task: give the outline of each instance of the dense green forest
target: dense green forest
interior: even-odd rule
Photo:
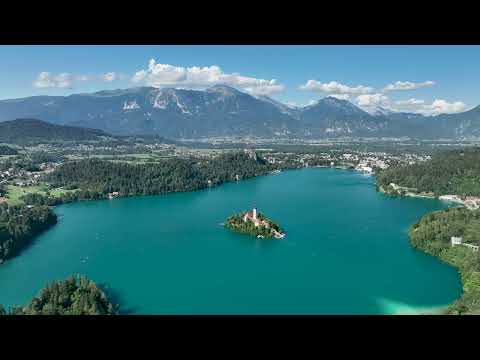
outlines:
[[[25,206],[10,206],[5,203],[0,203],[0,263],[9,258],[14,256],[38,234],[53,225],[57,222],[57,217],[50,207],[46,206],[35,206],[31,207]]]
[[[416,248],[420,249],[431,255],[437,256],[446,262],[458,268],[461,275],[464,292],[463,296],[453,304],[447,308],[446,312],[451,314],[480,313],[480,257],[479,252],[476,252],[469,248],[461,245],[452,247],[450,242],[452,236],[463,237],[465,242],[480,245],[480,210],[469,210],[465,208],[451,208],[446,210],[431,213],[426,215],[417,223],[412,226],[409,233],[412,245]]]
[[[11,147],[4,145],[0,145],[0,155],[17,155],[18,153],[19,152],[15,149]]]
[[[442,152],[436,154],[428,161],[405,166],[393,166],[381,172],[377,175],[377,184],[386,190],[389,184],[393,183],[400,186],[414,189],[418,192],[433,192],[436,196],[452,194],[464,196],[480,196],[480,148],[476,147],[471,149],[457,150]]]
[[[34,142],[50,142],[55,140],[66,141],[97,140],[103,136],[108,136],[106,133],[100,130],[69,126],[64,126],[52,124],[47,122],[35,119],[17,119],[15,120],[0,122],[0,142],[15,144],[22,144]]]
[[[27,204],[38,204],[55,205],[59,203],[84,199],[98,199],[105,198],[108,193],[118,192],[120,196],[149,195],[197,190],[235,180],[237,175],[241,179],[265,174],[274,169],[260,158],[254,159],[243,153],[230,153],[221,155],[213,159],[203,160],[169,159],[154,163],[136,164],[120,163],[91,159],[65,163],[47,176],[45,180],[53,187],[64,187],[78,191],[66,193],[62,198],[56,198],[35,194],[27,195],[22,198]]]
[[[0,305],[0,315],[99,315],[111,315],[118,314],[118,306],[111,303],[105,293],[92,281],[83,276],[79,277],[72,276],[64,281],[56,281],[42,289],[39,294],[32,299],[29,304],[23,307],[18,306],[13,308],[8,311]]]
[[[462,237],[464,242],[480,246],[480,210],[471,210],[461,207],[431,213],[424,216],[410,230],[410,239],[413,246],[439,258],[457,268],[461,275],[464,292],[462,297],[446,309],[447,314],[480,313],[480,254],[465,246],[451,246],[451,237]],[[388,192],[394,190],[388,185],[392,183],[418,193],[432,193],[436,196],[453,194],[463,196],[480,196],[480,148],[459,149],[435,153],[429,161],[403,166],[392,166],[377,174],[377,186]]]
[[[266,238],[273,238],[274,236],[273,229],[281,233],[283,232],[279,225],[275,223],[269,219],[263,214],[259,213],[257,216],[259,220],[264,220],[268,222],[270,227],[260,226],[256,227],[252,221],[243,222],[243,217],[246,213],[241,213],[230,216],[225,222],[225,226],[230,229],[236,232],[242,233],[254,236],[262,236]]]

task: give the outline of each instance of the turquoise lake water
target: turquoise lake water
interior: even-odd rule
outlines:
[[[58,207],[59,223],[41,235],[19,256],[0,266],[0,303],[9,306],[27,303],[46,283],[77,273],[84,274],[107,289],[121,305],[123,312],[131,314],[395,314],[422,311],[449,304],[461,295],[461,283],[456,269],[409,247],[407,228],[425,213],[443,208],[447,205],[437,200],[414,198],[394,198],[375,192],[374,178],[350,171],[317,168],[289,171],[195,192],[156,196],[73,203]],[[230,232],[220,225],[232,213],[250,209],[254,205],[286,230],[288,236],[281,240],[258,239]]]

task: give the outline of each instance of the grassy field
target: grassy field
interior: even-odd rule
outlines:
[[[18,205],[23,203],[20,198],[25,195],[31,193],[37,193],[45,195],[48,190],[46,186],[44,185],[33,186],[23,187],[12,185],[8,185],[7,188],[6,200],[8,204],[13,205]],[[55,197],[59,197],[68,192],[73,192],[76,190],[67,190],[60,188],[50,189],[49,191],[51,196]]]

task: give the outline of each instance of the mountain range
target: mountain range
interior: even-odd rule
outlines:
[[[98,129],[115,135],[156,134],[170,138],[191,138],[229,136],[239,136],[307,138],[364,137],[405,137],[430,139],[441,138],[463,138],[480,136],[480,106],[462,113],[425,116],[419,114],[392,112],[382,108],[370,114],[348,101],[330,97],[326,97],[311,105],[304,107],[292,107],[265,96],[254,96],[224,85],[217,85],[205,90],[143,87],[61,96],[36,96],[18,99],[0,101],[0,122],[20,118],[36,118],[56,124]]]

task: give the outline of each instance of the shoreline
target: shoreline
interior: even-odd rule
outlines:
[[[142,198],[154,196],[169,195],[209,190],[214,187],[217,187],[231,183],[238,183],[241,181],[251,180],[265,176],[279,174],[283,172],[295,170],[313,169],[314,168],[342,170],[361,174],[364,172],[349,168],[326,166],[314,166],[310,167],[304,167],[298,168],[296,167],[280,169],[263,174],[256,175],[251,177],[238,180],[227,181],[213,186],[208,186],[196,189],[185,191],[173,191],[155,194],[141,195],[143,194],[119,196],[113,197],[119,199],[136,198],[134,197]],[[399,313],[391,315],[438,315],[443,314],[450,304],[436,308],[419,310],[412,313],[406,312]],[[438,199],[438,197],[420,194],[408,193],[402,195],[389,192],[379,186],[376,191],[387,195],[398,196],[403,196],[424,198],[433,199]],[[105,198],[95,199],[80,199],[55,205],[51,208],[57,208],[58,206],[72,204],[84,201],[88,201],[89,202],[99,200],[113,200],[106,197]],[[444,261],[437,256],[434,256],[442,262],[455,268],[461,277],[461,274],[458,268],[451,264]],[[462,285],[462,291],[463,289],[462,297],[465,292]],[[376,179],[375,173],[371,175]],[[409,241],[411,247],[415,249]],[[422,250],[424,253],[429,254]],[[38,236],[34,236],[35,239]],[[51,229],[53,226],[48,229]]]
[[[397,192],[388,191],[383,188],[382,186],[378,186],[377,188],[379,192],[387,195],[403,197],[413,197],[422,198],[435,199],[440,200],[439,198],[434,195],[418,193],[408,192],[401,194]]]
[[[270,172],[248,178],[243,178],[239,180],[229,181],[210,187],[187,191],[179,191],[163,193],[159,194],[143,195],[117,196],[118,199],[123,199],[139,197],[139,198],[187,193],[198,191],[203,191],[224,185],[232,184],[255,179],[271,175],[278,175],[284,172],[291,171],[295,171],[309,169],[330,169],[350,172],[354,172],[360,174],[364,174],[364,172],[352,168],[342,167],[323,166],[300,167],[296,167],[280,169]],[[443,315],[448,307],[460,298],[447,305],[442,305],[438,307],[429,308],[425,308],[417,310],[407,310],[389,315]],[[426,254],[436,258],[443,263],[454,268],[459,275],[461,282],[461,273],[457,267],[436,256],[431,255],[421,249],[418,249],[412,246],[411,242],[409,240],[409,246],[416,250],[420,250]],[[422,198],[434,200],[439,198],[433,196],[420,194],[409,193],[402,195],[406,196],[416,198]],[[385,191],[380,185],[377,191],[386,195],[403,197],[401,195]],[[376,180],[376,173],[371,174],[371,176]],[[465,292],[462,284],[462,297]],[[226,223],[222,223],[218,225],[224,227]],[[95,199],[98,200],[107,200],[107,198],[102,199]],[[446,200],[442,200],[442,202],[451,202]],[[96,201],[94,200],[86,200],[89,201]]]
[[[460,281],[462,285],[462,292],[461,296],[449,304],[436,308],[429,310],[419,312],[415,315],[447,315],[446,313],[447,309],[457,301],[461,299],[465,294],[465,290],[462,278],[463,278],[462,273],[460,268],[454,264],[446,261],[439,256],[433,255],[421,248],[418,248],[412,245],[411,240],[410,233],[409,236],[409,244],[413,249],[421,251],[425,254],[433,257],[437,259],[441,262],[455,269],[460,277]],[[400,193],[386,191],[382,186],[377,186],[377,191],[386,195],[392,196],[426,198],[434,200],[434,199],[439,200],[443,202],[450,203],[454,203],[462,207],[466,207],[464,203],[457,201],[441,199],[435,196],[411,193],[399,194]]]
[[[266,176],[278,175],[284,172],[291,171],[299,171],[307,169],[330,169],[347,171],[352,172],[356,172],[363,175],[363,172],[348,168],[340,168],[328,166],[313,166],[309,167],[296,167],[274,170],[264,174],[261,174],[250,177],[237,180],[226,181],[222,183],[209,186],[210,185],[196,189],[181,191],[172,191],[164,192],[153,194],[138,194],[120,195],[109,198],[107,196],[96,199],[78,199],[50,206],[55,209],[56,207],[80,202],[90,202],[99,201],[120,199],[137,198],[143,198],[148,197],[170,195],[195,192],[200,191],[206,191],[225,185],[237,183],[252,180]]]

